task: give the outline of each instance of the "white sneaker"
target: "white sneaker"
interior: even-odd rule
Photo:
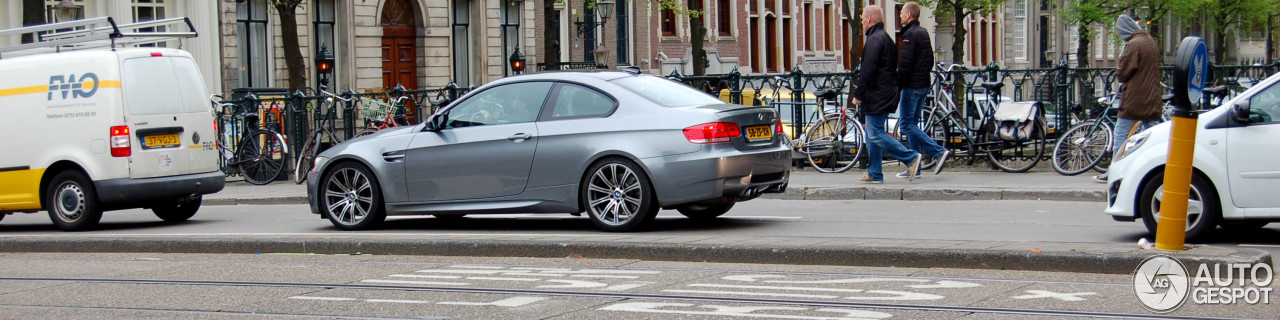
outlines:
[[[895,177],[899,179],[908,179],[909,175],[908,171],[903,171],[896,174]],[[917,174],[916,179],[920,179],[924,177],[925,176]]]
[[[1101,183],[1107,183],[1108,179],[1108,175],[1105,173],[1097,175],[1096,175],[1091,178],[1096,182]]]

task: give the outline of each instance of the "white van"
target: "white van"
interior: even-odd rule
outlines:
[[[64,230],[83,230],[93,228],[98,222],[103,211],[149,207],[164,221],[185,221],[199,210],[202,195],[218,192],[224,187],[225,177],[218,167],[213,122],[201,75],[191,55],[183,50],[162,48],[109,48],[0,58],[0,138],[0,218],[13,213],[47,210],[54,224]]]

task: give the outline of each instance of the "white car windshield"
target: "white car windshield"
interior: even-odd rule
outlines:
[[[618,79],[613,82],[654,102],[667,107],[682,107],[715,104],[723,104],[724,102],[706,93],[702,92],[680,83],[661,78],[648,76],[628,77]]]

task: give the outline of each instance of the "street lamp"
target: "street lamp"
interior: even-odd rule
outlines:
[[[327,87],[329,80],[334,68],[334,57],[329,52],[326,47],[322,44],[320,51],[315,58],[316,68],[320,85],[322,89]]]
[[[62,0],[53,8],[57,11],[56,14],[59,22],[70,21],[76,19],[76,10],[80,8],[69,0]]]
[[[526,61],[525,57],[520,51],[517,46],[511,55],[510,54],[509,61],[512,72],[516,74],[520,74],[525,69],[525,65]]]
[[[597,68],[603,69],[608,67],[607,62],[609,49],[601,43],[593,52],[597,63]]]

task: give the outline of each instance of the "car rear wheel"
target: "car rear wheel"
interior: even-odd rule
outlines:
[[[180,199],[176,199],[155,204],[151,208],[154,214],[161,219],[167,222],[179,222],[189,220],[199,209],[202,202],[202,195],[197,197],[183,201]]]
[[[1207,180],[1198,175],[1193,175],[1189,191],[1186,221],[1186,233],[1185,238],[1187,242],[1199,242],[1209,235],[1217,227],[1220,214],[1219,200],[1212,186]],[[1144,188],[1139,198],[1139,208],[1144,224],[1152,236],[1156,235],[1163,195],[1163,189],[1164,173],[1160,172],[1152,177]]]
[[[102,213],[99,207],[95,189],[91,182],[84,174],[77,171],[64,171],[56,175],[51,181],[46,192],[46,204],[51,219],[56,226],[65,231],[81,231],[90,229],[97,225],[101,218]]]
[[[731,202],[730,203],[707,205],[692,205],[681,207],[677,209],[681,214],[689,218],[699,220],[706,220],[713,219],[726,213],[736,204]]]
[[[647,176],[636,164],[620,159],[608,159],[591,166],[583,180],[580,197],[586,200],[586,207],[590,218],[595,225],[603,230],[613,232],[623,232],[637,229],[656,215],[659,209],[656,203],[656,198],[653,194],[653,188]]]
[[[321,197],[320,202],[322,211],[327,219],[338,228],[344,230],[362,230],[369,229],[381,223],[385,218],[386,213],[382,201],[380,188],[371,172],[362,165],[352,162],[346,162],[337,165],[325,175],[321,181],[320,190]]]

